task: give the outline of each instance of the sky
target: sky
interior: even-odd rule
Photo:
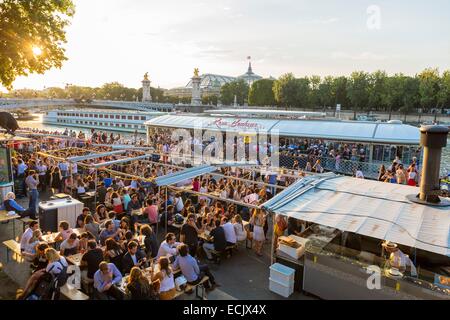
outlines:
[[[428,67],[438,67],[441,71],[450,69],[450,0],[418,0],[232,0],[74,0],[76,12],[71,24],[67,29],[66,61],[61,69],[51,69],[44,74],[18,78],[14,83],[14,89],[27,88],[39,89],[52,86],[63,87],[66,83],[85,86],[100,86],[107,82],[117,81],[129,87],[139,88],[145,72],[148,72],[153,87],[170,88],[186,85],[197,66],[201,73],[210,73],[237,76],[246,72],[248,63],[247,56],[251,56],[254,73],[264,77],[277,76],[291,71],[298,77],[313,75],[347,75],[356,70],[371,72],[380,69],[392,74],[400,72],[413,75]]]

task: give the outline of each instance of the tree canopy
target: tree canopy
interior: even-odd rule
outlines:
[[[18,76],[25,76],[32,73],[42,73],[53,67],[60,68],[66,59],[63,45],[66,41],[65,29],[74,13],[74,3],[70,0],[2,0],[0,4],[0,84],[10,90],[14,81]]]

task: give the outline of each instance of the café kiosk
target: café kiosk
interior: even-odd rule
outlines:
[[[73,198],[68,195],[63,194],[59,194],[54,196],[51,200],[47,201],[43,201],[39,203],[39,223],[41,228],[43,232],[57,232],[60,221],[67,221],[71,227],[75,227],[77,217],[82,214],[82,210],[84,206],[83,203]]]
[[[432,162],[435,169],[440,161],[440,152],[434,152],[445,145],[448,129],[440,127],[421,127],[421,141],[424,148],[424,160],[421,184],[420,188],[403,185],[379,182],[340,176],[330,173],[308,177],[299,181],[263,205],[266,211],[310,223],[310,227],[298,234],[297,238],[302,238],[303,243],[297,243],[298,258],[294,254],[293,249],[283,249],[290,242],[282,238],[279,244],[274,244],[273,261],[295,263],[302,268],[297,269],[301,290],[324,299],[441,299],[450,300],[450,215],[450,200],[437,197],[439,167],[435,170],[428,169]]]

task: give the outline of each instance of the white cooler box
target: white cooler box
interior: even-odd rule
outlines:
[[[305,251],[305,247],[309,240],[304,238],[299,237],[294,235],[287,236],[294,240],[300,245],[298,248],[294,248],[284,244],[280,243],[279,242],[278,249],[279,251],[297,260],[298,259],[303,255]]]
[[[274,292],[284,297],[288,297],[292,294],[294,290],[295,274],[295,270],[279,263],[274,263],[270,268],[270,277],[269,279],[270,283],[269,287],[270,291]]]
[[[269,287],[270,291],[271,291],[286,298],[288,298],[294,291],[294,285],[290,286],[286,286],[270,278],[269,279]]]

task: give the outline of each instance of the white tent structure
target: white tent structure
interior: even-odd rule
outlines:
[[[389,241],[450,257],[450,207],[427,206],[414,203],[408,200],[405,196],[419,193],[419,188],[403,185],[377,182],[335,175],[331,174],[312,176],[300,180],[264,204],[263,208],[270,212],[358,234]]]
[[[295,137],[325,139],[340,141],[349,141],[375,143],[389,143],[403,145],[419,145],[419,130],[414,126],[398,123],[359,122],[355,121],[323,120],[285,120],[216,116],[212,116],[168,115],[164,115],[145,122],[147,128],[157,127],[164,128],[198,129],[225,132],[248,133],[271,133],[286,137]]]

